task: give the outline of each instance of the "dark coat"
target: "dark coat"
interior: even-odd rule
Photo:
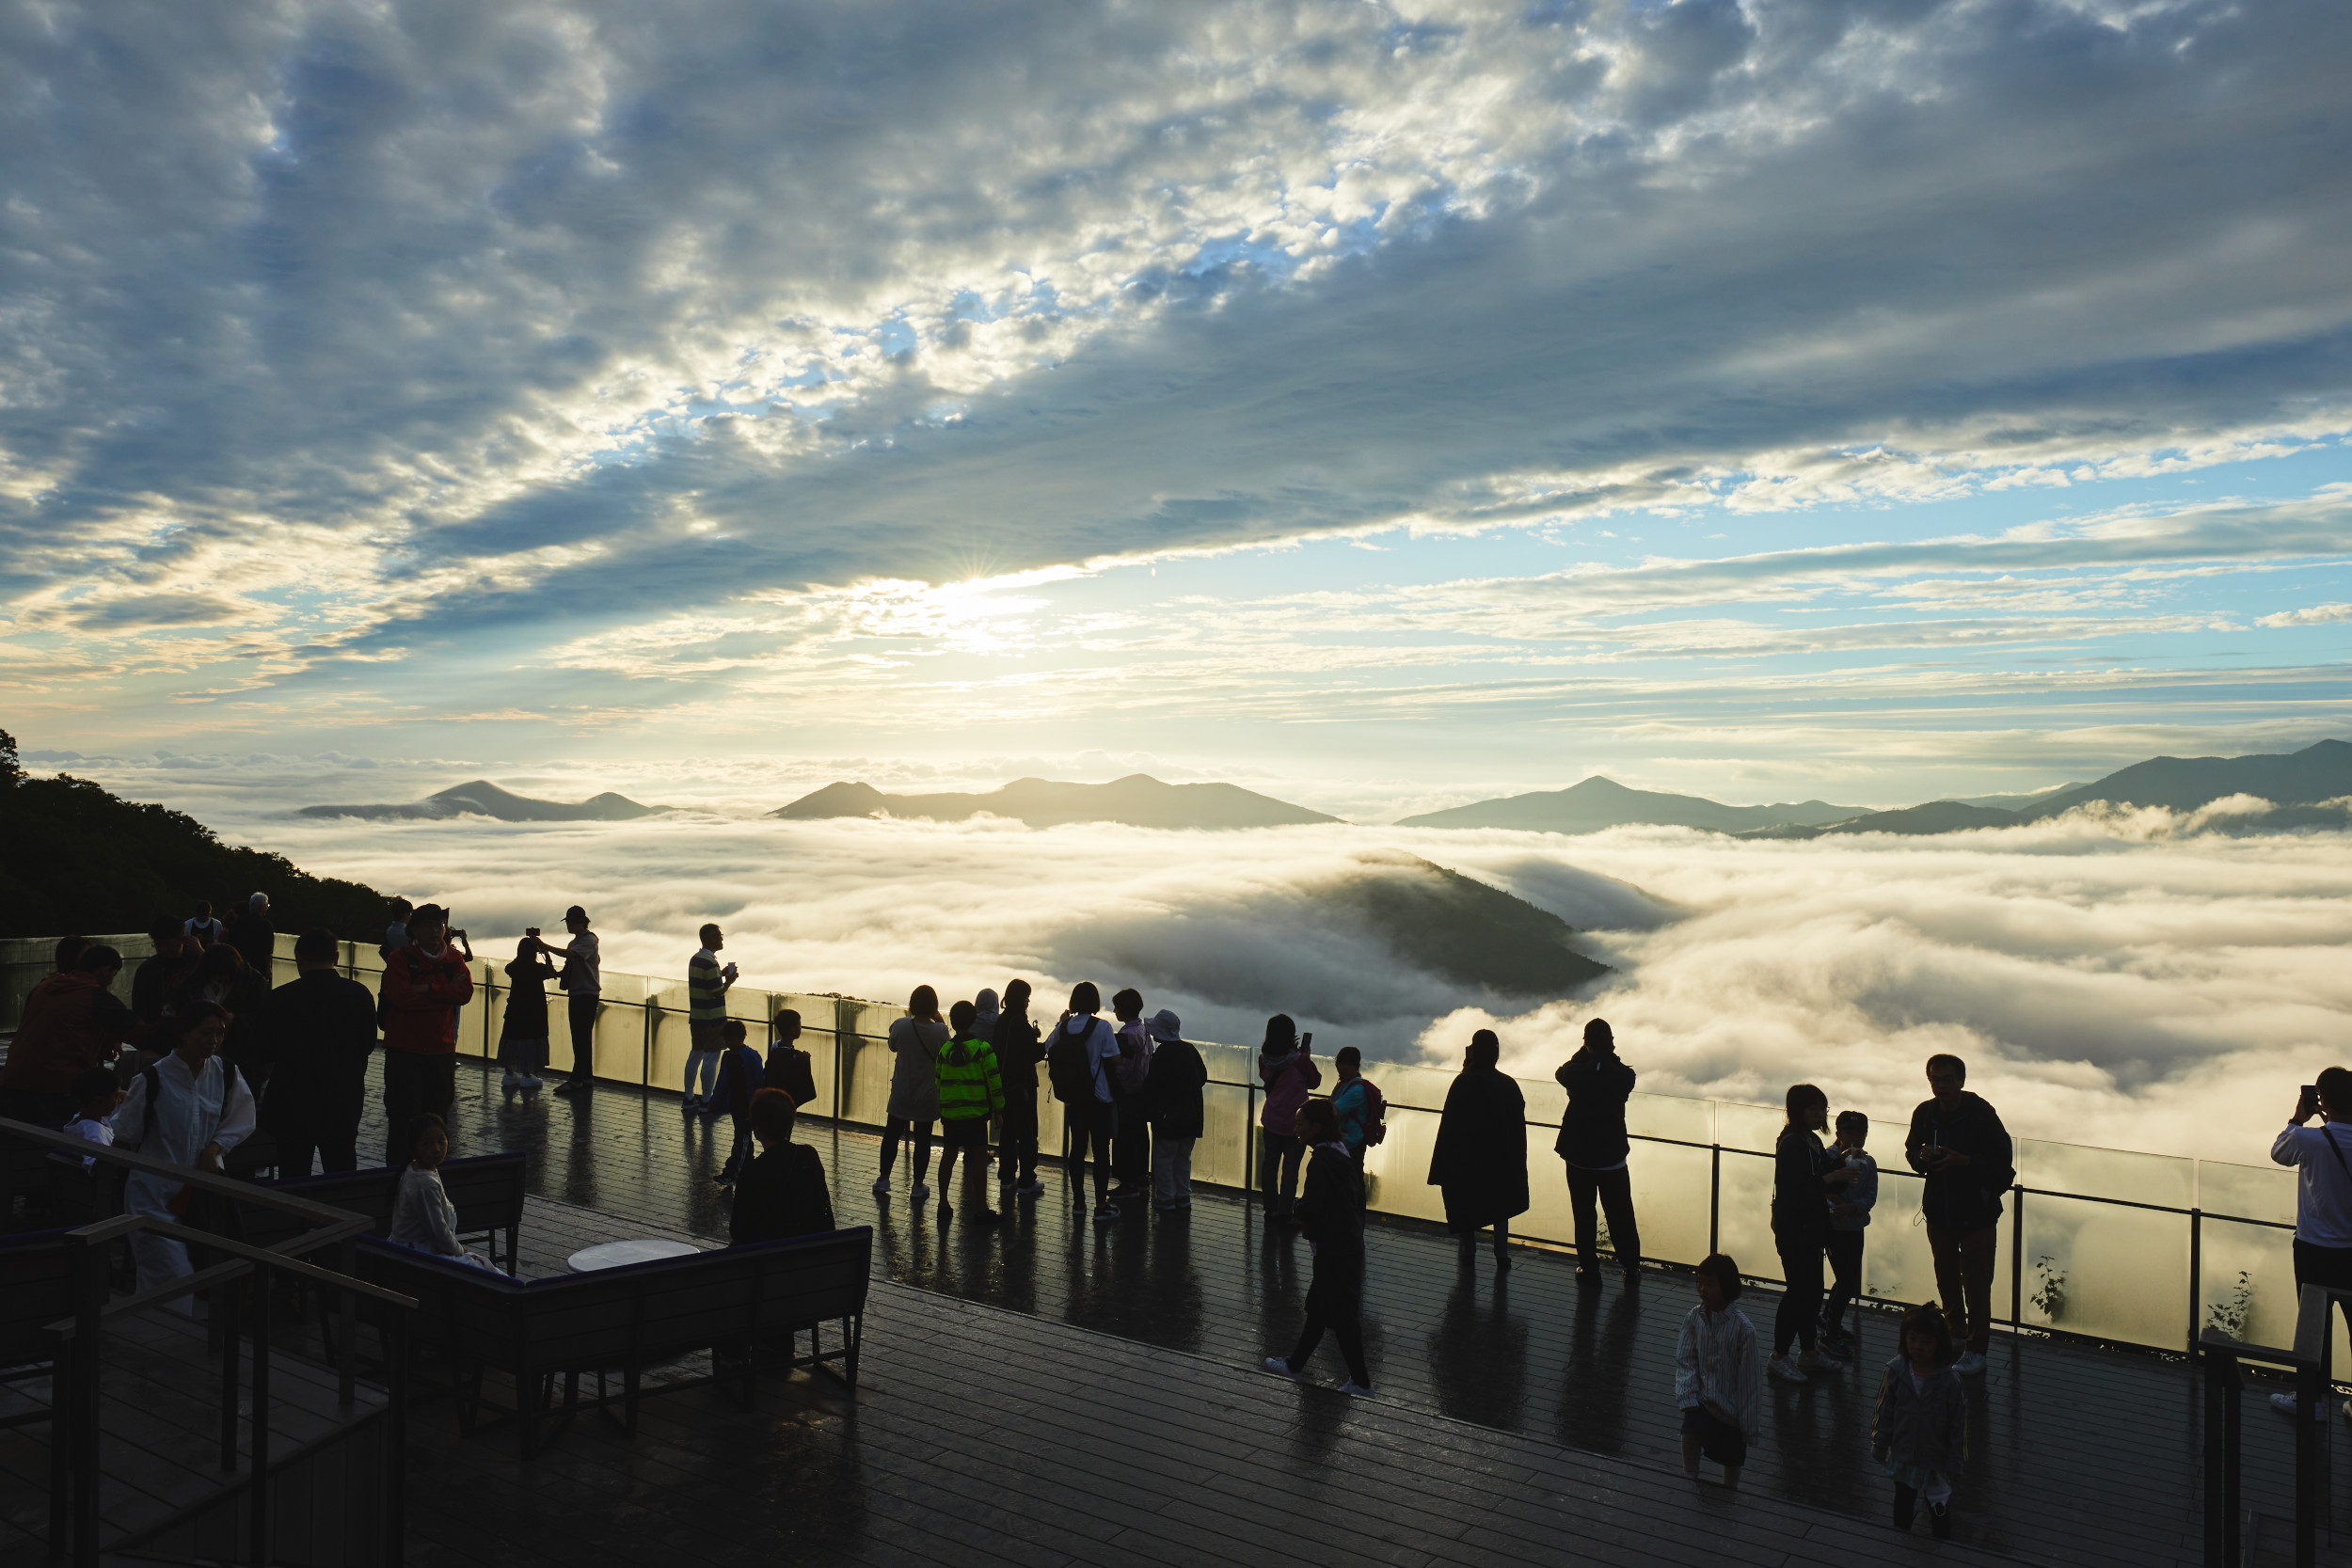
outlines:
[[[732,1243],[740,1244],[832,1231],[836,1227],[823,1166],[816,1148],[805,1144],[787,1143],[768,1148],[743,1168],[735,1189],[730,1231]]]
[[[1433,1153],[1427,1183],[1442,1187],[1448,1227],[1462,1231],[1474,1230],[1525,1212],[1530,1206],[1524,1097],[1517,1082],[1495,1068],[1465,1068],[1449,1088]]]
[[[246,966],[266,987],[274,977],[275,944],[276,934],[272,926],[265,916],[248,912],[240,917],[229,935],[229,940],[244,958]]]
[[[2008,1190],[2015,1180],[2012,1140],[1994,1107],[1974,1093],[1963,1093],[1957,1109],[1947,1115],[1932,1097],[1916,1107],[1906,1139],[1905,1155],[1913,1169],[1924,1171],[1931,1150],[1939,1147],[1954,1148],[1966,1155],[1971,1163],[1958,1170],[1926,1173],[1920,1205],[1928,1224],[1942,1229],[1964,1231],[1996,1224],[2002,1216]]]
[[[1829,1155],[1813,1132],[1792,1122],[1785,1125],[1776,1142],[1774,1156],[1774,1183],[1770,1220],[1776,1244],[1784,1249],[1821,1244],[1829,1229],[1829,1203],[1834,1194],[1823,1179],[1830,1172],[1842,1167],[1842,1161]]]
[[[261,1124],[279,1138],[310,1143],[335,1142],[355,1135],[362,1114],[369,1055],[376,1044],[376,1000],[366,986],[329,970],[313,970],[271,991],[262,1010],[258,1031],[272,1067],[261,1105]]]
[[[184,979],[197,961],[195,957],[184,952],[175,957],[154,956],[143,960],[133,974],[131,1010],[143,1023],[152,1026],[160,1020],[171,993]]]
[[[1006,1012],[998,1017],[990,1041],[996,1058],[1006,1101],[1004,1116],[1008,1127],[1033,1128],[1037,1121],[1037,1068],[1046,1058],[1040,1027],[1024,1014]]]
[[[779,1045],[769,1048],[764,1068],[764,1085],[779,1089],[793,1100],[796,1110],[805,1110],[816,1096],[813,1075],[813,1064],[810,1053],[796,1047]]]
[[[1630,1148],[1626,1125],[1626,1106],[1636,1081],[1636,1073],[1613,1053],[1581,1048],[1554,1075],[1569,1096],[1555,1150],[1566,1163],[1583,1169],[1609,1169],[1627,1160]]]
[[[1351,1253],[1360,1258],[1364,1244],[1364,1191],[1359,1168],[1352,1155],[1335,1151],[1330,1145],[1317,1145],[1310,1159],[1302,1191],[1292,1215],[1302,1232],[1316,1247],[1318,1263],[1327,1252],[1343,1257]]]
[[[542,954],[534,951],[526,957],[519,957],[503,966],[510,985],[501,1029],[500,1043],[547,1040],[551,1037],[546,985],[557,975],[556,966]]]
[[[1206,1065],[1191,1042],[1160,1040],[1153,1054],[1142,1090],[1146,1112],[1153,1132],[1160,1137],[1197,1139],[1203,1134],[1205,1119],[1203,1089],[1206,1083]]]

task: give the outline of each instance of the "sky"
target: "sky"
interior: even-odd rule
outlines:
[[[842,776],[898,784],[1046,776],[1228,778],[1367,822],[1595,773],[1724,799],[1892,805],[2083,780],[2150,754],[2286,750],[2345,732],[2352,601],[2351,14],[2339,5],[2005,0],[1441,4],[257,4],[227,10],[122,3],[0,5],[0,671],[8,726],[37,759],[292,759],[436,787],[484,772],[576,797],[630,782],[750,805]]]

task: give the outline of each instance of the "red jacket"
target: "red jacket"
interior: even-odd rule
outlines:
[[[473,998],[474,986],[470,967],[456,948],[445,948],[442,959],[430,958],[414,942],[393,952],[387,959],[380,990],[385,1049],[421,1053],[452,1053],[455,1049],[458,1009]]]
[[[120,1045],[144,1034],[144,1027],[120,1001],[99,985],[97,974],[69,970],[45,975],[27,996],[5,1069],[0,1069],[0,1088],[33,1093],[66,1095],[76,1072],[112,1060]]]

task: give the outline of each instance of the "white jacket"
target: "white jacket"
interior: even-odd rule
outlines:
[[[218,1054],[207,1059],[199,1071],[192,1073],[177,1052],[164,1056],[154,1067],[161,1103],[148,1107],[145,1072],[134,1076],[114,1121],[119,1138],[137,1140],[137,1151],[145,1155],[193,1168],[206,1145],[216,1142],[225,1153],[252,1133],[257,1120],[253,1097],[239,1073]],[[183,1183],[169,1178],[135,1171],[126,1181],[125,1207],[135,1212],[163,1215],[171,1197]],[[223,1074],[233,1074],[223,1114]]]
[[[1693,1307],[1685,1318],[1679,1333],[1677,1356],[1676,1395],[1678,1408],[1696,1408],[1704,1399],[1735,1417],[1744,1436],[1754,1440],[1760,1427],[1762,1368],[1756,1332],[1746,1317],[1734,1307],[1710,1315],[1704,1307]]]

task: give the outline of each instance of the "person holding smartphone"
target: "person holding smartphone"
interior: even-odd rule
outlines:
[[[2339,1131],[2335,1123],[2352,1119],[2352,1071],[2329,1066],[2300,1090],[2293,1117],[2271,1146],[2273,1163],[2297,1170],[2297,1201],[2292,1252],[2296,1291],[2307,1285],[2352,1290],[2352,1127]],[[2290,1416],[2298,1412],[2296,1394],[2273,1394],[2271,1404]],[[2326,1416],[2325,1404],[2311,1413],[2315,1418]],[[2346,1320],[2352,1323],[2352,1302],[2345,1302]]]

